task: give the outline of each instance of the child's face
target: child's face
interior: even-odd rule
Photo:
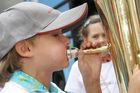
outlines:
[[[90,24],[88,27],[88,31],[89,31],[87,39],[88,41],[98,43],[102,45],[105,45],[107,43],[107,39],[106,34],[103,28],[101,23],[99,22],[100,23]]]
[[[50,32],[45,34],[41,34],[37,35],[35,39],[33,48],[34,56],[35,60],[37,60],[37,64],[41,66],[41,67],[45,67],[46,69],[50,68],[49,69],[56,71],[54,70],[58,70],[64,68],[68,66],[68,60],[66,51],[69,46],[69,42],[68,38],[65,37],[61,32],[62,31],[53,31],[55,32]]]

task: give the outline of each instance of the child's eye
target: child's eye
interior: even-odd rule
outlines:
[[[104,34],[101,36],[105,38],[107,36]]]
[[[59,36],[59,34],[55,34],[52,36],[57,37]]]
[[[100,36],[99,35],[96,35],[92,36],[92,38],[96,39]]]

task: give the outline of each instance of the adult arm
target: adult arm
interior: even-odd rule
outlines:
[[[101,67],[102,63],[101,54],[91,54],[87,55],[83,53],[83,49],[90,48],[90,47],[95,48],[99,46],[97,44],[93,44],[89,42],[84,42],[81,46],[80,52],[78,54],[78,62],[79,60],[78,64],[79,63],[78,65],[83,78],[83,80],[85,87],[87,93],[103,93],[101,92],[100,81],[100,77]]]

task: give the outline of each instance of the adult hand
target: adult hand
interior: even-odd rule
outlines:
[[[129,84],[128,93],[139,93],[140,89],[140,70],[138,66],[139,65],[136,65],[133,71],[133,74],[130,80]]]
[[[81,48],[78,54],[78,65],[83,78],[83,79],[87,93],[101,93],[100,82],[100,75],[102,63],[102,55],[101,53],[89,54],[84,54],[83,51],[85,49],[91,48],[95,48],[99,47],[99,45],[95,43],[87,42],[89,41],[84,41],[81,46]]]

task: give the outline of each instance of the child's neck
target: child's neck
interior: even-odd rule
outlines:
[[[33,70],[32,71],[30,70],[26,70],[28,69],[24,70],[26,69],[22,70],[27,74],[33,77],[39,81],[41,83],[48,89],[49,89],[50,82],[51,80],[52,72],[50,71],[44,71],[46,72]]]
[[[52,73],[48,73],[47,71],[47,75],[45,71],[45,73],[40,73],[40,71],[38,75],[37,73],[35,78],[40,82],[43,84],[44,84],[44,85],[48,90],[49,88],[49,87],[51,79]]]

